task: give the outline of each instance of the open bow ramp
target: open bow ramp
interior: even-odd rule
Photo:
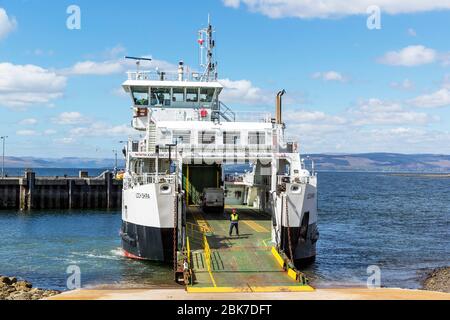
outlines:
[[[315,290],[306,284],[302,274],[286,266],[284,260],[271,244],[271,219],[266,214],[244,206],[238,208],[239,220],[239,237],[234,233],[229,237],[229,217],[232,211],[226,208],[224,213],[203,213],[199,207],[191,206],[188,211],[188,220],[187,233],[189,240],[189,262],[192,273],[191,281],[187,286],[187,293],[207,293],[272,292],[310,292]]]

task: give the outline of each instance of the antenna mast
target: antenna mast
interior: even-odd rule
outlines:
[[[200,30],[199,33],[199,37],[198,42],[200,46],[200,67],[204,68],[204,72],[203,77],[210,81],[210,79],[217,80],[218,75],[217,72],[217,63],[214,59],[215,39],[214,41],[213,36],[214,30],[210,22],[210,17],[208,14],[208,27]],[[204,54],[206,49],[206,55]]]
[[[134,60],[136,61],[136,64],[137,74],[139,74],[140,70],[141,61],[152,61],[152,59],[151,58],[137,57],[129,56],[125,56],[125,59]]]

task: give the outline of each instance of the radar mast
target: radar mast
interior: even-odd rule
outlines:
[[[207,28],[199,30],[198,34],[199,34],[198,42],[200,46],[200,65],[204,70],[202,77],[206,79],[207,81],[212,80],[217,80],[218,76],[217,69],[217,63],[214,59],[215,40],[213,38],[213,33],[215,32],[211,24],[210,19],[210,15],[208,15],[208,24]]]

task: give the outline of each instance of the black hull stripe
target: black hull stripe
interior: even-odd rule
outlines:
[[[124,221],[122,221],[121,235],[122,239],[122,248],[127,252],[141,259],[154,261],[171,262],[173,261],[173,228],[160,228],[144,226]]]

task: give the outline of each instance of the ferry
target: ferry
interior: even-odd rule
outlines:
[[[195,212],[201,214],[202,194],[207,188],[224,189],[225,212],[216,213],[215,220],[221,220],[228,224],[228,209],[249,210],[258,217],[267,219],[268,242],[291,261],[302,263],[313,261],[316,255],[316,245],[319,235],[317,224],[317,175],[312,164],[301,157],[297,141],[285,137],[286,126],[282,117],[282,104],[283,90],[276,95],[275,115],[255,115],[251,118],[240,119],[239,112],[235,112],[220,99],[224,87],[218,77],[218,65],[214,58],[216,45],[213,26],[208,22],[207,27],[198,31],[198,40],[201,72],[192,71],[180,60],[176,70],[142,70],[142,63],[150,58],[125,57],[136,61],[137,70],[127,72],[128,78],[122,85],[132,102],[132,126],[141,137],[129,140],[124,153],[126,157],[126,167],[123,177],[122,218],[121,237],[124,254],[130,258],[173,263],[175,269],[180,262],[180,254],[186,253],[187,227]],[[245,172],[231,173],[227,169],[230,165],[247,167]]]

